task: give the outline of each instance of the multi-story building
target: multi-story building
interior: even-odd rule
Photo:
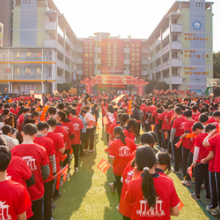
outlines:
[[[27,93],[33,89],[37,92],[51,92],[56,89],[61,84],[66,82],[76,84],[81,91],[85,90],[85,85],[80,85],[79,81],[92,76],[131,76],[147,80],[164,81],[169,84],[171,90],[176,89],[195,91],[199,93],[204,93],[206,86],[206,82],[207,78],[213,78],[213,52],[212,7],[213,3],[202,0],[176,1],[157,26],[150,36],[145,39],[120,38],[120,36],[114,37],[107,33],[97,33],[93,36],[88,38],[77,38],[64,16],[59,11],[52,0],[2,0],[0,3],[0,11],[1,15],[0,20],[4,26],[4,43],[2,48],[0,48],[0,84],[8,85],[8,91],[13,92],[23,92]],[[136,92],[135,86],[129,85],[124,85],[124,88],[114,86],[114,89],[128,90]],[[95,85],[94,89],[102,89],[109,86]]]
[[[4,35],[3,37],[4,31],[4,26],[1,22],[0,25],[0,47],[3,47],[3,43]]]

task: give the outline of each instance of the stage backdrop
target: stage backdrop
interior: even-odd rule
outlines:
[[[120,39],[102,39],[101,42],[101,69],[102,73],[113,73],[124,72],[124,40]]]
[[[94,39],[84,39],[83,42],[83,74],[85,77],[94,76],[94,49],[95,43]]]
[[[141,64],[142,56],[141,58],[142,46],[142,41],[140,40],[130,40],[130,71],[132,76],[141,78]]]

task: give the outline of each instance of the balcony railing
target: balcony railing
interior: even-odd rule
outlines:
[[[41,80],[41,74],[35,75],[16,75],[18,74],[14,75],[13,79],[18,80]]]
[[[56,22],[46,22],[45,25],[45,30],[56,30],[57,29],[57,25]]]
[[[171,32],[175,33],[176,31],[176,33],[180,33],[184,30],[181,29],[183,29],[181,24],[172,24],[171,27]]]

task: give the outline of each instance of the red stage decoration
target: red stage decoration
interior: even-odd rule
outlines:
[[[142,41],[140,40],[131,40],[130,43],[130,71],[132,76],[140,78],[141,76],[141,64],[142,56],[141,58],[142,46]]]
[[[113,73],[124,72],[124,40],[120,39],[102,39],[101,42],[101,53],[102,57],[101,62],[101,69],[102,73]]]
[[[89,76],[93,76],[94,74],[94,49],[95,43],[94,39],[84,39],[83,42],[83,75],[87,77]]]
[[[176,93],[174,94],[188,95],[192,95],[196,94],[195,92],[191,93],[189,90],[183,91],[181,90],[177,91],[176,89],[172,91],[170,91],[169,89],[165,92],[164,90],[158,91],[160,90],[156,90],[155,89],[154,94],[159,95],[163,95],[172,94]],[[185,74],[192,74],[192,72],[185,72]],[[197,74],[199,74],[198,72]]]

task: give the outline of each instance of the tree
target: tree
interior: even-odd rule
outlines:
[[[153,90],[157,90],[161,91],[162,90],[167,91],[169,88],[169,86],[166,82],[162,81],[159,82],[152,80],[150,81],[149,82],[149,83],[146,87],[145,93],[146,92],[148,94],[153,93]]]
[[[167,91],[169,89],[169,85],[165,82],[163,81],[158,82],[154,87],[154,90],[162,90]]]
[[[63,84],[58,84],[58,86],[57,87],[59,92],[62,93],[64,91],[68,92],[71,88],[72,86],[73,88],[73,84],[69,83],[65,83]]]
[[[149,81],[147,86],[146,87],[145,92],[148,94],[153,93],[154,86],[155,86],[157,82],[153,80],[152,80],[150,81]]]
[[[216,78],[220,78],[220,51],[218,52],[214,52],[213,55],[213,77]]]

